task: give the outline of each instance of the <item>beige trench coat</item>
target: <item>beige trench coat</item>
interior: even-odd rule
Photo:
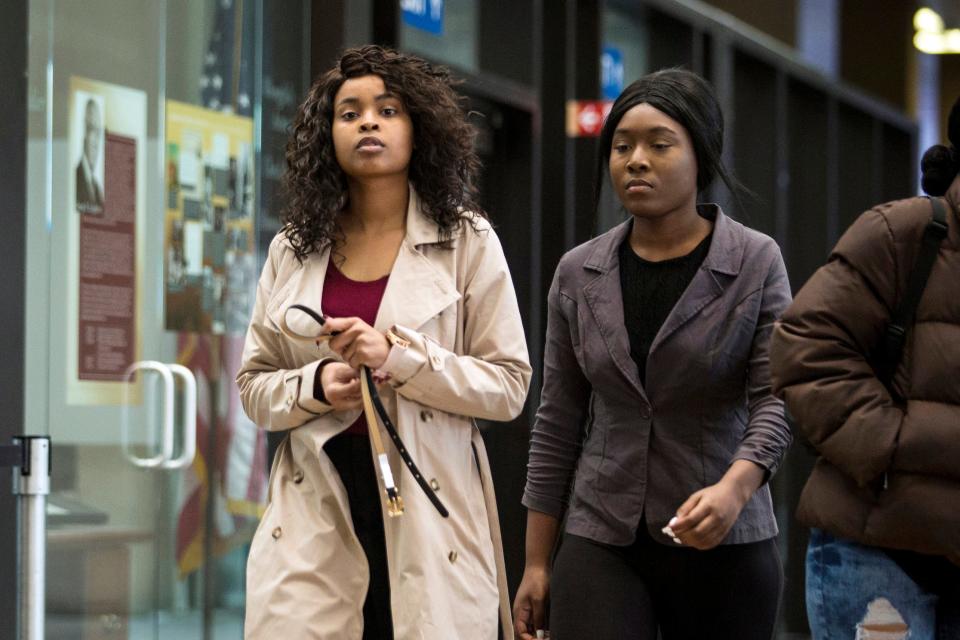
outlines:
[[[391,328],[411,341],[410,348],[393,347],[383,369],[393,376],[382,396],[409,451],[451,513],[447,520],[441,517],[407,471],[381,428],[407,512],[399,518],[384,517],[395,637],[399,639],[496,639],[499,617],[506,638],[513,638],[497,509],[485,449],[474,418],[509,421],[521,412],[529,384],[531,370],[515,293],[499,240],[487,221],[462,225],[449,250],[439,246],[438,227],[420,212],[417,195],[411,191],[406,235],[392,270],[375,325],[380,330]],[[337,357],[325,346],[305,345],[286,339],[278,329],[279,318],[291,304],[300,303],[319,308],[330,250],[312,254],[300,264],[282,233],[271,244],[260,282],[238,382],[245,411],[261,428],[289,431],[275,458],[270,478],[269,503],[253,540],[248,562],[245,638],[255,640],[361,639],[362,609],[369,578],[368,564],[353,530],[345,489],[322,446],[356,419],[360,411],[337,412],[311,395],[319,360]]]

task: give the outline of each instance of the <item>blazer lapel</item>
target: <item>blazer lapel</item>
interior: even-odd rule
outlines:
[[[718,275],[735,276],[739,273],[744,248],[740,231],[729,218],[725,216],[716,204],[698,205],[701,215],[714,221],[713,235],[708,253],[703,263],[669,314],[655,337],[650,349],[651,354],[668,338],[724,292],[728,278],[721,279]]]
[[[670,336],[711,302],[722,294],[724,288],[718,281],[715,275],[706,267],[701,267],[697,272],[669,314],[652,342],[650,350],[651,354]]]
[[[632,226],[629,220],[611,231],[597,246],[594,251],[584,264],[584,268],[598,273],[597,277],[592,280],[583,287],[582,293],[596,324],[596,330],[600,335],[612,360],[621,373],[643,398],[647,398],[639,378],[637,367],[630,354],[630,346],[624,318],[623,300],[620,279],[618,249]]]

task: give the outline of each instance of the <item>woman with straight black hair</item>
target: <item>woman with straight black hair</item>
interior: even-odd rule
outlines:
[[[541,402],[532,435],[524,503],[528,510],[525,572],[513,608],[517,638],[529,638],[548,625],[552,640],[685,638],[770,639],[774,630],[783,574],[774,539],[777,531],[767,482],[792,441],[781,401],[771,394],[767,347],[773,323],[790,302],[790,289],[780,252],[773,240],[730,219],[714,204],[697,203],[717,175],[735,192],[738,185],[722,165],[723,116],[710,85],[695,73],[673,69],[650,74],[627,87],[615,103],[600,135],[597,198],[606,176],[630,219],[566,254],[560,261],[548,297],[548,321]],[[563,520],[563,543],[550,563]]]

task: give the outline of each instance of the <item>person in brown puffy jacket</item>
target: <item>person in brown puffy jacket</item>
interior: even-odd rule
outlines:
[[[801,496],[797,517],[812,528],[806,563],[806,593],[808,616],[814,638],[872,638],[877,630],[901,634],[882,637],[960,638],[960,289],[960,153],[960,99],[950,113],[948,132],[951,145],[929,148],[922,161],[924,192],[942,198],[948,226],[920,299],[913,324],[908,326],[904,349],[887,386],[877,372],[876,352],[893,314],[903,298],[934,204],[921,197],[881,204],[862,214],[842,237],[827,262],[809,279],[774,329],[770,350],[774,390],[784,398],[797,428],[820,455]]]

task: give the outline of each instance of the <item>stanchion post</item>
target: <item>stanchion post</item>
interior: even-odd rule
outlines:
[[[18,521],[17,561],[18,579],[17,640],[44,640],[45,606],[46,516],[46,500],[50,487],[50,438],[45,436],[17,436],[12,439],[22,452],[20,464],[13,467],[13,493],[17,497]]]

